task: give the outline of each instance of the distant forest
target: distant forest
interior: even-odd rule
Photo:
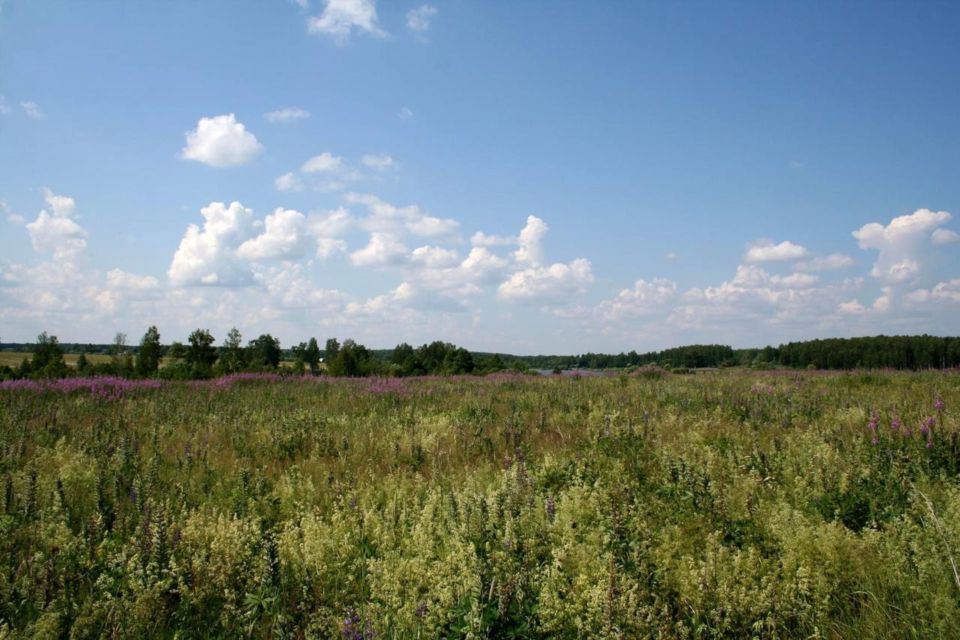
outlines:
[[[264,334],[243,345],[240,332],[234,328],[219,347],[208,330],[198,329],[190,335],[186,344],[179,342],[163,345],[156,327],[149,328],[137,347],[127,346],[125,334],[118,334],[112,344],[60,343],[56,337],[42,332],[35,343],[0,343],[0,352],[26,353],[20,363],[0,366],[0,379],[55,378],[76,375],[117,375],[127,377],[158,377],[168,379],[199,379],[244,372],[283,372],[354,377],[376,375],[394,376],[484,374],[507,370],[555,372],[580,369],[599,370],[630,370],[646,366],[657,366],[678,371],[725,367],[838,369],[875,368],[910,369],[938,369],[960,367],[960,337],[910,336],[883,336],[811,340],[761,348],[735,349],[726,345],[691,345],[644,353],[521,356],[470,351],[452,344],[438,341],[416,347],[403,343],[391,350],[372,350],[352,340],[327,339],[322,348],[315,338],[284,350],[271,334]],[[69,365],[64,354],[76,356]]]
[[[707,368],[736,366],[835,369],[878,368],[911,369],[951,368],[960,366],[960,337],[910,336],[882,336],[822,339],[788,343],[775,347],[737,349],[724,345],[691,345],[644,353],[597,354],[588,353],[577,356],[533,356],[520,358],[525,362],[535,368],[572,367],[598,369],[634,367],[648,365],[668,366],[674,368]]]

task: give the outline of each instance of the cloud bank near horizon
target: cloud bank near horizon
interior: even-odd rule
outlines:
[[[870,222],[850,233],[860,251],[855,255],[823,254],[788,240],[749,240],[740,264],[731,264],[729,278],[687,286],[655,273],[640,275],[611,291],[588,257],[550,258],[548,222],[530,214],[517,229],[466,229],[461,220],[435,215],[414,204],[396,205],[371,193],[342,191],[335,210],[300,211],[281,207],[261,214],[237,201],[206,203],[185,230],[164,274],[128,272],[120,264],[104,273],[89,266],[88,252],[98,246],[78,215],[82,208],[72,197],[44,189],[44,205],[30,221],[21,216],[7,220],[28,237],[35,256],[30,262],[0,262],[0,315],[7,339],[27,340],[42,329],[54,330],[70,341],[105,340],[104,327],[117,327],[132,335],[149,324],[159,324],[172,340],[201,325],[223,335],[233,325],[252,333],[273,332],[289,342],[310,335],[352,335],[385,347],[404,340],[446,339],[478,348],[498,348],[483,333],[484,317],[508,324],[513,313],[534,313],[564,324],[574,339],[567,351],[652,349],[699,340],[744,344],[750,335],[791,338],[895,332],[943,331],[960,304],[960,280],[936,272],[938,254],[958,250],[950,212],[919,209],[884,222]],[[354,291],[327,277],[327,265],[395,283],[372,295]],[[341,159],[319,153],[303,165],[318,172],[341,171]]]

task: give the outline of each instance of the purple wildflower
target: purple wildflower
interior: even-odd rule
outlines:
[[[945,408],[945,403],[942,398],[938,395],[935,399],[933,404],[934,408],[937,412],[942,412]]]
[[[895,431],[899,430],[902,425],[900,418],[896,416],[892,419],[891,424],[891,429]]]
[[[428,610],[428,605],[426,601],[422,600],[418,602],[415,613],[418,618],[423,618],[427,616]]]
[[[922,423],[920,429],[920,433],[925,436],[928,436],[931,432],[931,430],[935,423],[935,418],[931,417],[926,418]]]
[[[388,394],[405,395],[407,391],[406,383],[401,378],[375,377],[366,379],[366,387],[368,392],[375,394]]]
[[[37,393],[48,392],[66,394],[77,392],[85,392],[94,399],[100,401],[119,400],[129,393],[149,389],[157,389],[164,385],[161,381],[152,379],[142,380],[132,380],[114,376],[97,376],[91,377],[65,378],[47,381],[19,380],[0,381],[0,391],[28,391]]]
[[[342,636],[344,640],[363,640],[363,634],[361,630],[361,619],[356,611],[351,610],[344,619],[341,630]]]

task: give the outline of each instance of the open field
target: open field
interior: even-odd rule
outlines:
[[[24,352],[4,351],[0,353],[0,367],[7,366],[14,368],[18,367],[24,359],[30,360],[33,356],[32,352]],[[87,358],[91,364],[102,364],[111,362],[111,356],[103,354],[87,354]],[[67,365],[71,367],[75,367],[80,354],[65,354],[64,359]]]
[[[286,379],[250,375],[196,383],[102,382],[92,388],[79,381],[0,383],[0,470],[4,487],[0,523],[0,637],[10,637],[569,638],[960,638],[960,507],[957,373],[707,373],[684,377],[649,372],[639,376],[576,378],[508,376],[405,379]]]

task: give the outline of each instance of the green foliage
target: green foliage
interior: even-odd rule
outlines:
[[[347,339],[341,346],[334,340],[327,340],[327,353],[336,354],[326,360],[327,371],[331,376],[348,377],[356,377],[367,376],[376,372],[379,367],[369,350],[362,345],[356,343],[351,339]]]
[[[914,369],[960,367],[960,338],[927,336],[882,336],[842,339],[813,340],[782,345],[776,350],[778,362],[786,366],[795,367],[811,366],[829,369],[879,368]]]
[[[521,360],[530,367],[539,369],[568,368],[600,369],[637,367],[647,365],[689,369],[718,368],[738,365],[758,369],[768,369],[776,367],[824,369],[888,368],[917,370],[931,368],[940,369],[960,366],[960,337],[910,336],[885,336],[881,336],[801,341],[773,347],[734,349],[725,345],[689,345],[645,353],[630,352],[615,354],[587,353],[576,356],[510,356],[510,361]]]
[[[174,341],[167,350],[166,355],[175,360],[185,359],[187,352],[185,347],[182,343],[178,341]]]
[[[28,364],[25,360],[21,365],[22,377],[31,376],[37,378],[54,378],[63,377],[68,371],[64,358],[64,354],[56,336],[49,336],[46,331],[38,336],[33,352],[32,358]]]
[[[464,348],[439,341],[435,341],[429,344],[425,344],[416,349],[405,343],[400,344],[393,350],[390,360],[394,373],[401,376],[422,375],[456,375],[473,373],[476,369],[472,354]]]
[[[247,350],[247,361],[249,366],[254,370],[275,369],[279,366],[282,354],[279,341],[270,334],[262,334],[257,338],[249,342]]]
[[[311,337],[306,346],[301,350],[302,356],[301,360],[305,366],[309,368],[309,371],[313,374],[319,373],[320,351],[317,341],[315,337]]]
[[[245,369],[247,365],[247,355],[242,346],[242,337],[240,331],[235,327],[229,331],[220,352],[217,364],[218,373],[229,374],[236,373]]]
[[[298,373],[303,373],[307,371],[314,375],[320,373],[320,350],[316,338],[311,337],[309,342],[301,342],[291,350],[294,360],[294,371]]]
[[[335,338],[329,338],[326,342],[323,357],[329,362],[336,358],[339,352],[340,346],[338,340]]]
[[[141,340],[140,346],[137,353],[136,366],[136,371],[139,376],[143,377],[154,376],[158,371],[162,353],[162,349],[159,332],[156,326],[151,326],[147,331]]]
[[[76,366],[76,370],[77,374],[82,376],[89,375],[91,370],[91,365],[85,353],[81,353],[77,360]]]
[[[368,630],[378,638],[960,638],[960,590],[951,567],[960,552],[960,391],[955,372],[844,374],[720,371],[681,377],[650,368],[636,375],[584,378],[549,376],[437,377],[390,381],[322,377],[236,384],[172,383],[115,399],[0,389],[0,637],[331,638]],[[363,362],[361,347],[348,340],[337,350]]]
[[[203,378],[212,375],[212,368],[217,359],[217,353],[214,345],[214,338],[207,329],[197,329],[189,335],[189,345],[185,355],[186,363],[190,365],[194,377]]]

